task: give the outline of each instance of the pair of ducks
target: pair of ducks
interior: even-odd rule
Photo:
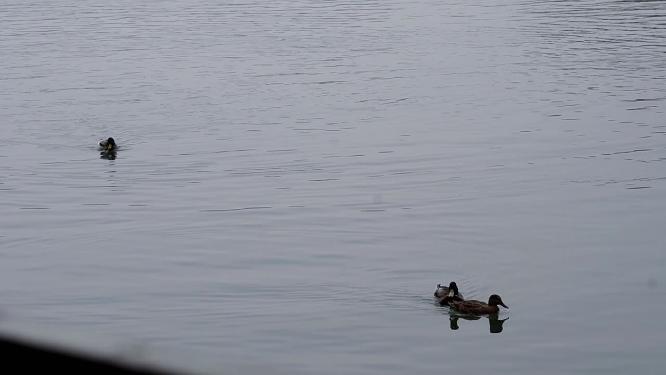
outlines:
[[[433,295],[439,300],[440,305],[445,306],[449,306],[460,313],[473,314],[496,314],[499,310],[498,306],[502,306],[508,308],[503,302],[500,296],[496,294],[491,295],[487,303],[475,300],[465,300],[459,291],[456,282],[451,282],[448,287],[437,284],[437,288]]]

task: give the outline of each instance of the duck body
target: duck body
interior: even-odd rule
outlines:
[[[450,301],[449,304],[453,309],[461,313],[479,315],[492,314],[496,314],[499,310],[498,306],[502,306],[508,308],[503,302],[499,295],[494,294],[489,297],[488,303],[476,300],[456,301]]]
[[[445,287],[440,284],[437,285],[437,289],[434,293],[434,297],[438,299],[440,306],[449,306],[451,301],[463,301],[464,299],[462,295],[459,291],[456,282],[451,282],[448,287]]]

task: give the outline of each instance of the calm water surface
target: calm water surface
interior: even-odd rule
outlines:
[[[488,372],[499,374],[628,373],[658,374],[666,367],[663,317],[666,313],[666,1],[469,1],[401,0],[345,2],[328,0],[272,1],[77,1],[48,1],[3,1],[0,17],[0,311],[27,321],[39,337],[108,346],[124,355],[206,373],[426,374]],[[466,297],[482,299],[498,292],[511,309],[501,312],[502,332],[487,319],[450,321],[449,311],[432,303],[435,284],[456,279]],[[100,160],[95,141],[112,135],[120,145],[116,160]]]

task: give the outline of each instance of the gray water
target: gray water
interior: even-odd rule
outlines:
[[[26,320],[36,333],[58,342],[74,338],[92,346],[106,343],[123,355],[203,373],[422,374],[490,372],[498,374],[623,373],[660,374],[664,367],[666,296],[666,1],[399,0],[346,2],[329,0],[155,1],[51,1],[1,1],[0,23],[0,312]],[[510,309],[501,311],[502,331],[493,330],[488,319],[452,321],[449,310],[432,302],[435,284],[456,280],[467,298],[484,299],[498,292]],[[120,147],[115,160],[100,159],[96,140],[113,135]]]

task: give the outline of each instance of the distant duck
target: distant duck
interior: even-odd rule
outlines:
[[[450,301],[449,304],[454,310],[463,313],[479,315],[489,314],[493,314],[498,313],[499,309],[498,305],[503,307],[508,308],[503,302],[500,296],[496,294],[494,294],[489,297],[488,303],[481,302],[476,300],[458,301]]]
[[[462,295],[459,291],[456,282],[450,282],[449,286],[445,287],[440,284],[437,284],[437,288],[433,295],[438,298],[440,305],[445,306],[449,306],[450,302],[455,301],[463,301],[464,299]]]
[[[110,136],[109,138],[105,140],[103,139],[99,141],[99,150],[105,152],[113,152],[117,150],[117,146],[114,139]]]

